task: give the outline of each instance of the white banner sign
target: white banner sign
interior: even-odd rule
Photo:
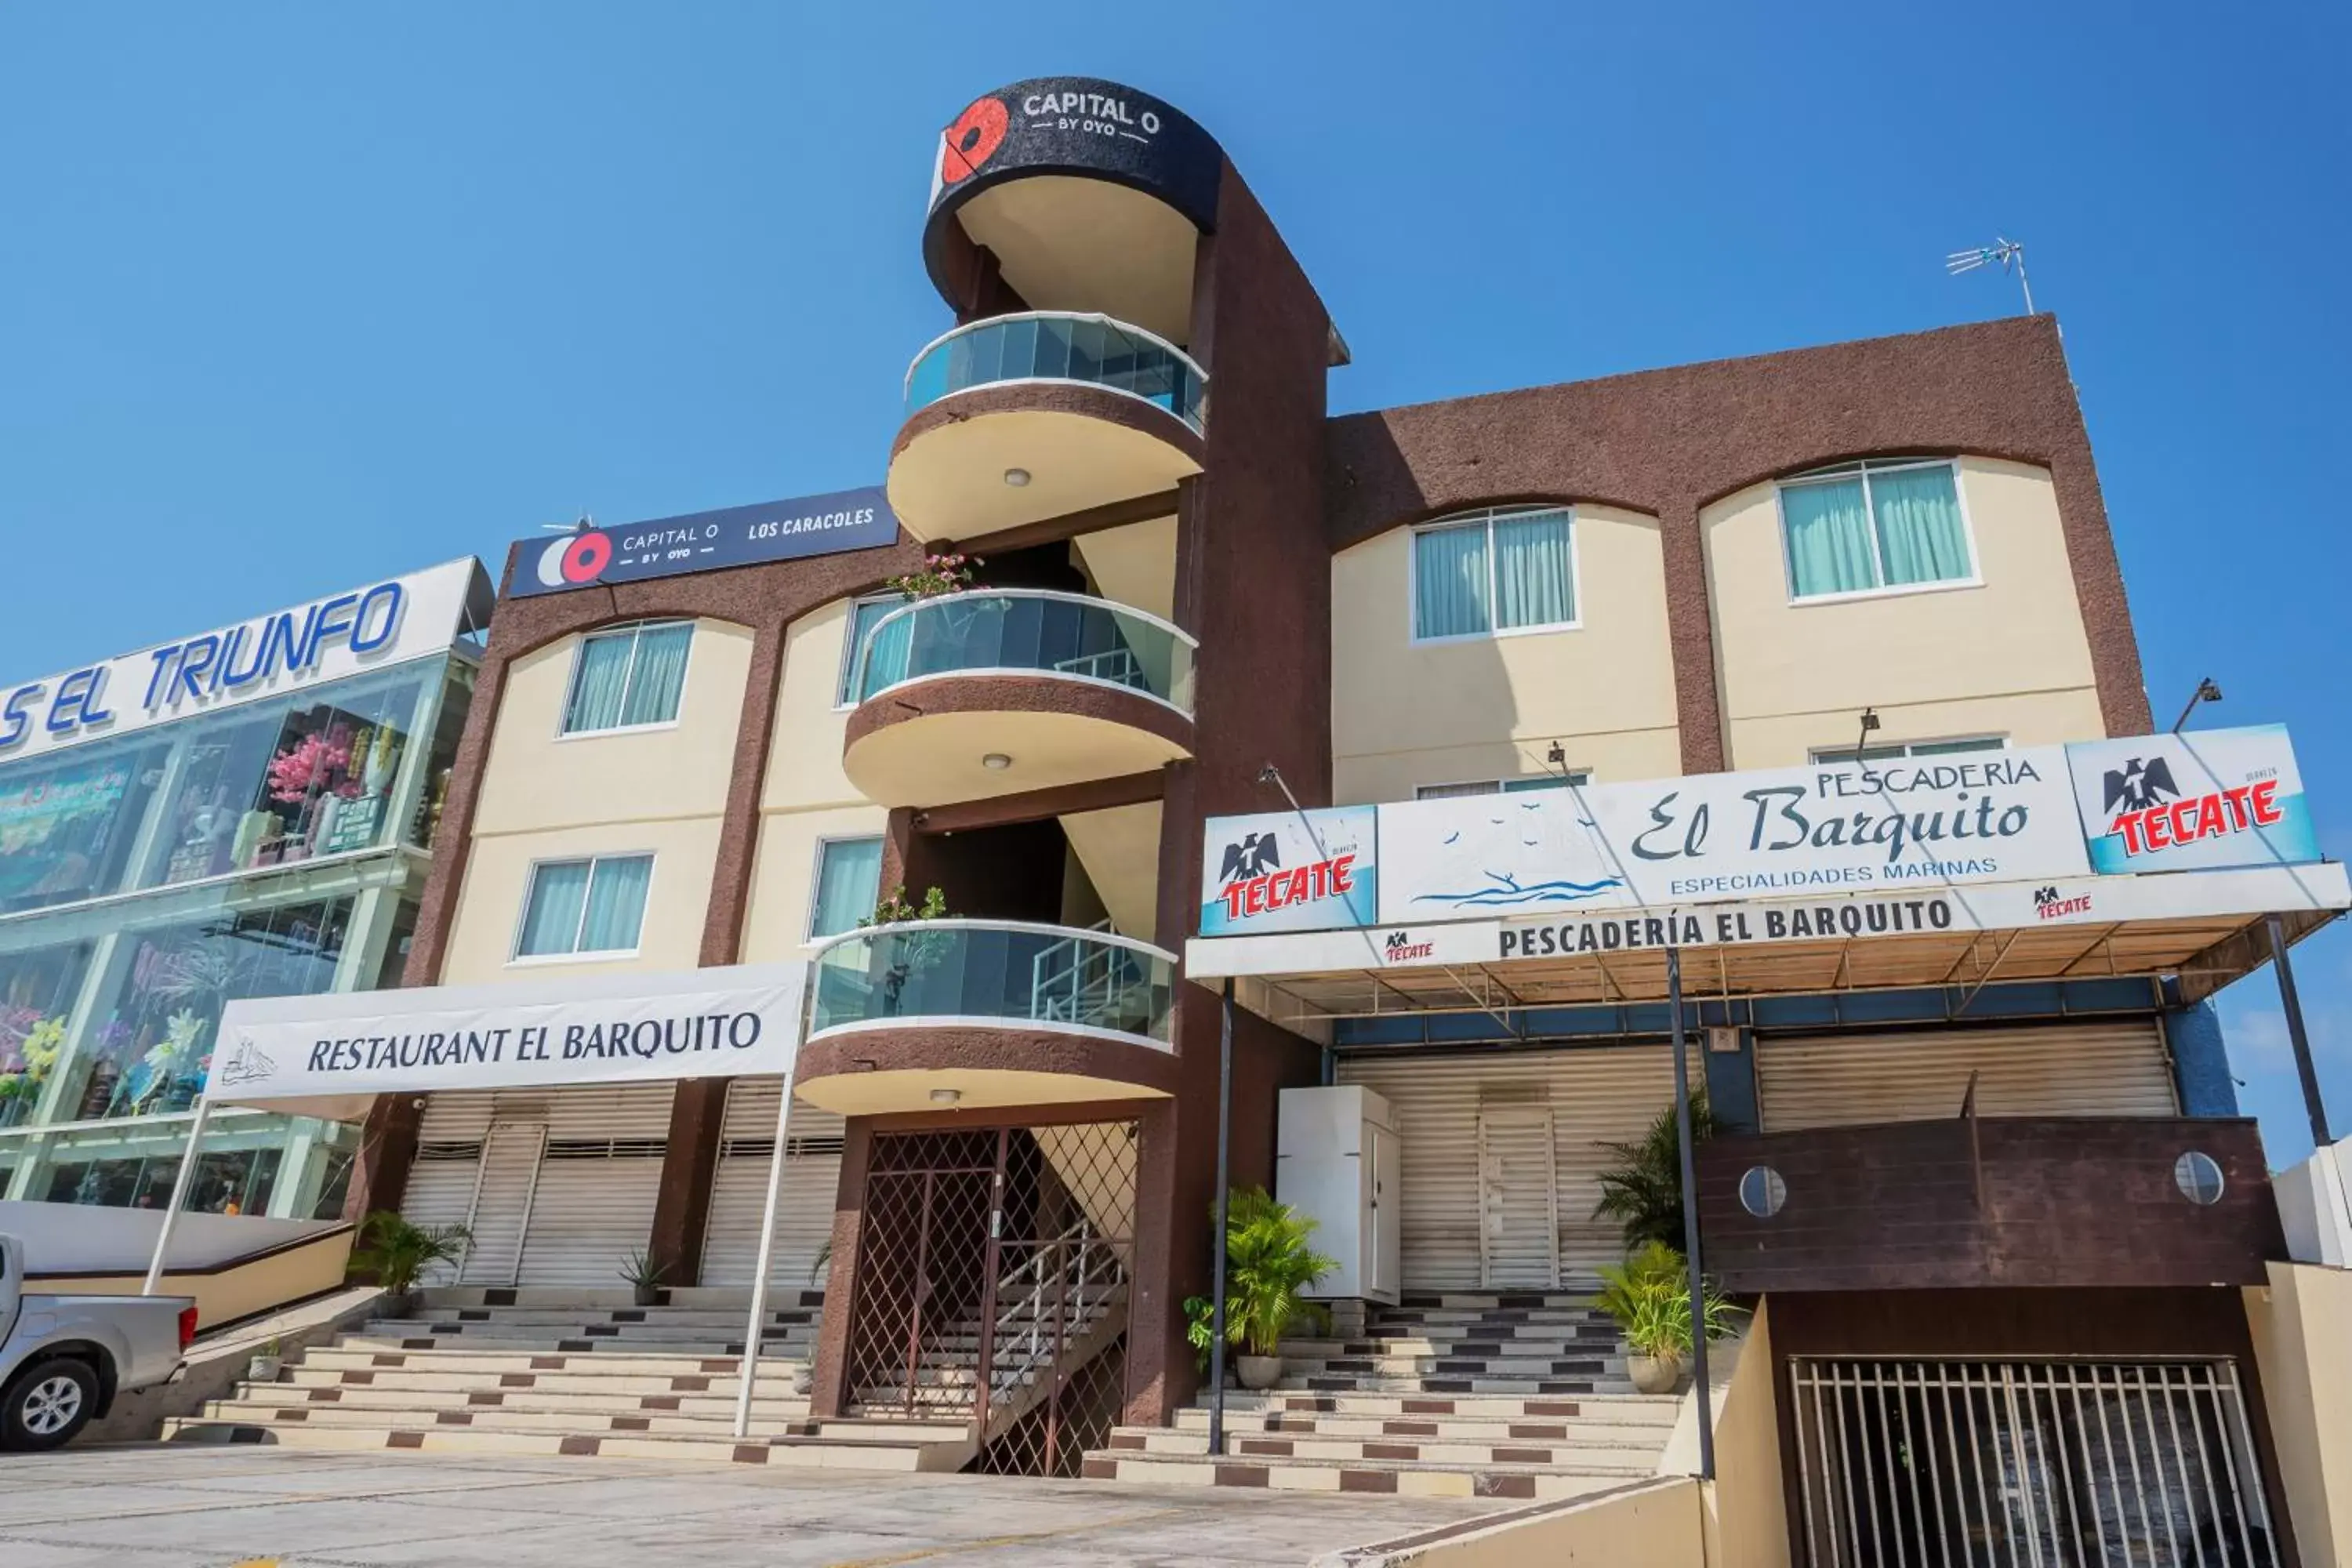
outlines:
[[[509,984],[233,1001],[225,1011],[207,1093],[215,1102],[255,1103],[384,1093],[676,1080],[688,1078],[780,1075],[791,1068],[798,1048],[807,964],[799,962],[653,974],[631,973],[542,979]]]

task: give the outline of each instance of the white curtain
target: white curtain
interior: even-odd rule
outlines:
[[[1496,625],[1501,629],[1566,624],[1575,619],[1570,550],[1570,518],[1564,510],[1496,518],[1493,524],[1495,561]]]
[[[1482,522],[1427,531],[1414,535],[1413,551],[1415,579],[1415,637],[1427,638],[1474,635],[1492,629],[1487,599],[1487,527]]]
[[[812,938],[834,935],[855,928],[860,921],[871,918],[877,900],[883,842],[881,837],[830,841],[824,846],[811,933]]]
[[[691,623],[682,622],[638,628],[635,658],[619,722],[624,725],[663,723],[676,720],[686,672],[693,628]]]
[[[521,936],[518,947],[518,956],[569,953],[574,950],[592,870],[590,860],[543,863],[535,868],[528,898]]]
[[[625,952],[637,947],[652,865],[651,856],[599,858],[594,863],[576,952]]]

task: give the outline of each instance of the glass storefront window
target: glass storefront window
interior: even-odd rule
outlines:
[[[243,1111],[216,1116],[199,1151],[184,1211],[332,1219],[340,1215],[358,1141],[358,1129],[299,1117]],[[185,1149],[187,1121],[177,1117],[155,1125],[130,1123],[117,1130],[84,1130],[56,1134],[26,1199],[123,1207],[161,1208],[168,1203]],[[28,1157],[24,1148],[0,1145],[0,1166]]]
[[[17,952],[0,952],[0,1128],[17,1126],[30,1120],[64,1050],[72,1008],[88,966],[92,944],[79,941]]]

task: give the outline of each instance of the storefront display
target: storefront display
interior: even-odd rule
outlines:
[[[0,1129],[19,1125],[31,1119],[63,1052],[71,1008],[89,958],[90,943],[72,942],[19,953],[0,953]]]

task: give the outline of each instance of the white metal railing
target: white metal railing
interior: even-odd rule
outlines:
[[[2225,1359],[2126,1363],[2066,1360],[1987,1362],[1791,1358],[1804,1540],[1811,1568],[2067,1568],[2128,1564],[2269,1565],[2280,1560],[2235,1363]]]

